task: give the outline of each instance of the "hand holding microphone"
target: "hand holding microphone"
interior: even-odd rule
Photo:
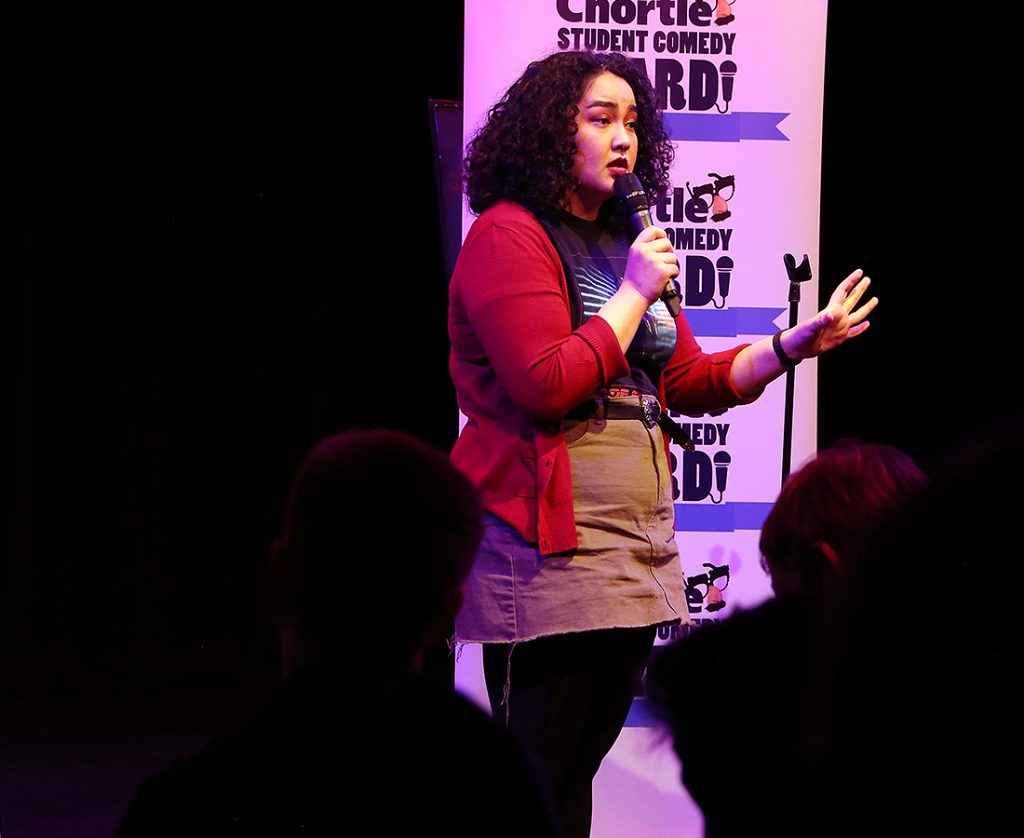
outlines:
[[[673,318],[681,312],[680,298],[674,280],[679,274],[679,264],[672,245],[664,231],[654,227],[643,186],[635,174],[628,173],[615,179],[614,184],[616,200],[620,210],[629,221],[636,238],[630,250],[625,277],[643,293],[653,286],[653,290],[660,290],[660,296]]]

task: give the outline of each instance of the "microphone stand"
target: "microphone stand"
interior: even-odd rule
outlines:
[[[794,256],[788,253],[783,256],[789,282],[789,329],[795,327],[798,321],[798,306],[801,298],[800,283],[810,280],[812,275],[807,254],[798,266]],[[791,466],[795,376],[795,366],[786,370],[786,385],[782,471],[782,482],[789,476]]]

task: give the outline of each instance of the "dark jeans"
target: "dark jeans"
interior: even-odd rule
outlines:
[[[484,673],[493,714],[498,721],[507,720],[507,729],[538,763],[543,778],[550,784],[561,822],[563,838],[585,838],[589,836],[592,816],[592,783],[601,763],[621,731],[644,670],[657,628],[652,627],[611,629],[552,636],[515,644],[483,644]],[[507,688],[507,705],[502,703]]]

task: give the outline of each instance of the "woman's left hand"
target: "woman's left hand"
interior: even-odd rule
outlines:
[[[878,303],[877,297],[873,297],[861,306],[856,308],[870,284],[870,279],[863,275],[863,270],[857,269],[839,284],[833,293],[826,308],[813,317],[782,333],[780,337],[785,354],[795,359],[815,357],[832,349],[866,330],[870,324],[866,318]]]

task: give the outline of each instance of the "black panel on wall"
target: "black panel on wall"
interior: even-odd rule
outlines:
[[[46,694],[79,687],[225,679],[270,671],[277,665],[263,587],[263,563],[279,524],[287,481],[300,456],[316,438],[349,427],[401,427],[445,450],[454,440],[458,416],[447,374],[446,289],[431,151],[428,98],[461,99],[461,4],[413,6],[385,25],[358,26],[349,13],[305,15],[269,3],[234,12],[164,7],[131,12],[35,11],[17,27],[14,85],[19,101],[15,248],[6,293],[10,357],[16,358],[13,515],[0,570],[0,672],[7,691]],[[372,58],[360,58],[353,45],[375,47]]]

